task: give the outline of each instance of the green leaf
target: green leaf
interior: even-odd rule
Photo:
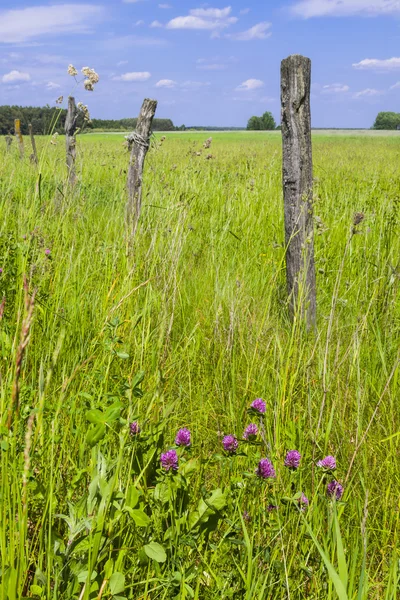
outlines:
[[[43,592],[42,588],[40,586],[36,585],[31,585],[30,588],[30,593],[35,596],[42,596]]]
[[[86,442],[90,445],[88,446],[93,446],[103,439],[106,433],[106,426],[103,424],[98,424],[98,425],[89,429],[86,436]]]
[[[140,527],[147,527],[151,521],[151,520],[142,510],[138,509],[133,509],[129,506],[125,506],[123,510],[124,512],[128,512],[128,513],[134,521],[137,526]]]
[[[152,559],[158,563],[164,563],[167,557],[164,548],[159,544],[155,542],[151,542],[151,543],[144,546],[144,550],[147,556]]]
[[[112,574],[112,575],[109,582],[110,592],[113,596],[122,592],[124,592],[125,586],[125,577],[122,573],[118,572],[116,572]]]
[[[129,354],[122,352],[117,352],[116,355],[117,356],[122,359],[127,360],[125,359],[129,359]]]
[[[93,409],[86,412],[86,418],[90,423],[97,424],[102,423],[103,425],[106,421],[105,416],[103,412],[97,409]]]
[[[136,487],[134,485],[130,485],[127,492],[125,505],[133,509],[134,508],[136,507],[139,501],[140,494]]]

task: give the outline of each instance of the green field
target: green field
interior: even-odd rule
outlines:
[[[39,170],[26,158],[20,162],[16,145],[6,154],[4,140],[0,149],[0,300],[6,298],[0,328],[1,372],[0,598],[172,600],[357,599],[394,600],[400,593],[399,573],[400,331],[400,137],[315,131],[313,146],[318,328],[315,335],[290,322],[287,314],[280,133],[187,133],[156,135],[146,161],[142,216],[133,248],[127,239],[124,220],[126,175],[129,160],[122,135],[90,134],[79,137],[77,167],[79,182],[74,191],[67,188],[63,140],[37,139],[41,156]],[[160,454],[172,448],[178,428],[189,427],[193,438],[190,450],[179,449],[179,471],[167,473],[160,468]],[[254,474],[260,460],[269,457],[277,477],[264,480]],[[338,502],[327,497],[326,486],[334,478],[344,486],[344,495]],[[302,453],[300,468],[293,472],[283,465],[288,449]],[[336,457],[337,470],[331,475],[315,465],[327,454]],[[231,433],[240,441],[236,455],[224,452],[222,438]],[[247,413],[255,397],[266,401],[265,417]],[[243,431],[253,421],[260,430],[255,442],[242,441]],[[36,290],[31,327],[25,316]],[[129,423],[139,422],[141,434],[130,435]],[[353,217],[358,211],[366,217],[354,230]],[[202,143],[212,134],[211,150],[202,150]],[[298,502],[303,492],[309,500],[308,508]]]

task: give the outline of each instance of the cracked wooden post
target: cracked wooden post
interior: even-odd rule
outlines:
[[[19,147],[20,159],[22,160],[24,157],[24,146],[23,139],[21,131],[21,124],[20,119],[15,119],[14,124],[15,134],[17,138]]]
[[[292,55],[281,62],[281,118],[283,153],[283,181],[286,257],[287,287],[290,305],[291,318],[298,316],[305,321],[308,329],[314,327],[316,322],[316,285],[314,255],[313,209],[313,179],[310,98],[311,76],[311,60],[300,55]]]
[[[128,231],[132,237],[135,235],[141,211],[142,189],[142,181],[145,158],[149,148],[152,122],[157,108],[157,100],[145,99],[141,108],[137,123],[136,130],[127,137],[128,145],[131,150],[127,184],[128,198],[126,208],[126,220]]]
[[[68,97],[68,107],[65,125],[66,143],[66,161],[68,172],[68,184],[75,185],[77,179],[75,170],[76,150],[76,137],[77,126],[76,126],[78,115],[78,110],[76,106],[74,97]]]
[[[37,166],[38,164],[38,157],[36,143],[33,133],[32,125],[30,123],[28,126],[31,143],[32,147],[32,152],[31,159]]]

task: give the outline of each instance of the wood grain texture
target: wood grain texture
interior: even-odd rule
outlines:
[[[68,173],[68,182],[74,186],[77,180],[75,168],[76,154],[76,136],[78,112],[74,97],[68,97],[68,107],[65,125],[66,143],[66,162]]]
[[[290,311],[292,318],[298,314],[305,320],[308,328],[314,327],[316,320],[316,285],[314,255],[313,210],[313,178],[310,99],[311,75],[311,60],[299,55],[292,55],[281,62],[281,117],[283,152],[283,180],[286,256],[287,286],[290,304]]]
[[[131,236],[135,235],[141,211],[142,199],[142,182],[145,159],[149,148],[152,122],[157,108],[157,100],[145,99],[141,108],[135,132],[127,138],[128,143],[131,150],[127,184],[128,198],[126,209],[126,219],[129,232]]]

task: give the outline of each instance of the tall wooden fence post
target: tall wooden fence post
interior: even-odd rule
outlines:
[[[126,209],[126,218],[128,229],[132,237],[135,235],[141,211],[142,191],[142,181],[145,158],[150,145],[151,126],[157,107],[157,100],[145,99],[141,108],[136,127],[136,131],[131,134],[126,138],[131,149],[127,186],[128,192],[128,199]]]
[[[292,55],[281,62],[281,119],[283,150],[283,180],[286,256],[287,284],[291,316],[299,315],[306,323],[308,329],[312,328],[316,322],[316,285],[314,255],[313,209],[313,181],[310,102],[311,72],[311,60],[299,55]]]
[[[14,123],[15,133],[16,136],[18,141],[20,156],[21,161],[24,157],[24,146],[23,139],[21,131],[21,124],[20,119],[15,119]]]
[[[38,157],[36,143],[33,133],[32,125],[30,123],[28,126],[30,138],[31,139],[32,151],[31,160],[37,165],[39,161],[38,162]]]
[[[75,185],[77,179],[76,176],[75,166],[76,154],[76,137],[77,126],[76,126],[78,115],[78,110],[76,106],[74,97],[68,97],[68,107],[65,125],[66,143],[66,161],[68,172],[68,184]]]

